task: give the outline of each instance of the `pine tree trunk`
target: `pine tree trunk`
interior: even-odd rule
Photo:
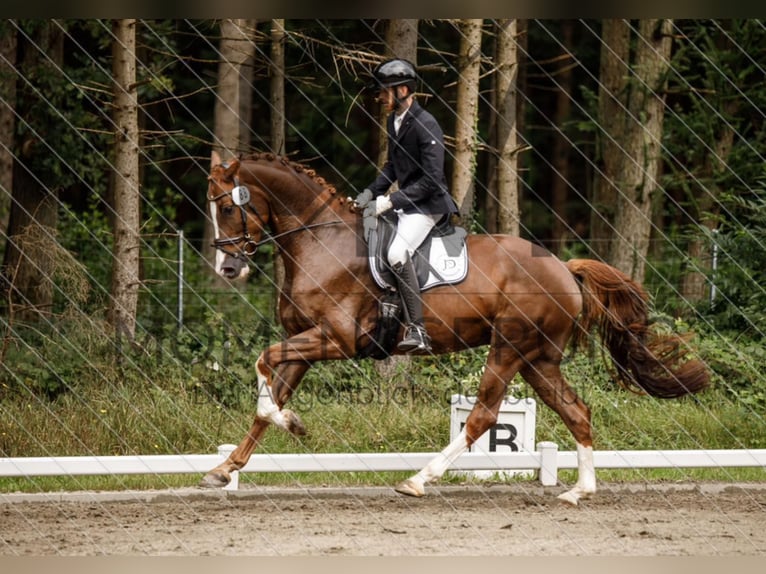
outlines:
[[[608,19],[602,22],[602,40],[600,56],[600,66],[598,114],[601,172],[596,174],[590,202],[592,211],[590,221],[590,245],[595,254],[605,261],[609,253],[609,244],[613,234],[612,225],[615,213],[616,199],[619,192],[615,186],[615,179],[619,177],[624,154],[621,148],[623,137],[628,97],[628,71],[630,48],[630,29],[625,21]]]
[[[517,19],[499,20],[497,31],[497,114],[496,121],[498,158],[496,172],[498,200],[498,232],[518,236],[520,215],[519,204],[518,146],[516,119],[517,115],[517,76],[519,68],[517,57]]]
[[[114,238],[111,295],[108,316],[109,322],[119,335],[126,335],[132,340],[135,335],[139,287],[140,231],[139,131],[138,126],[138,105],[136,87],[136,20],[125,19],[115,21],[113,25],[114,40],[112,46],[114,86],[114,110],[113,117],[116,128],[114,150]]]
[[[222,19],[221,24],[220,62],[214,114],[215,122],[216,149],[224,161],[245,150],[243,141],[251,128],[247,120],[246,110],[250,108],[251,84],[247,80],[248,67],[252,65],[255,50],[251,22],[245,19]]]
[[[285,129],[285,56],[284,52],[285,32],[285,19],[273,19],[271,33],[271,55],[270,68],[271,79],[270,84],[271,124],[271,148],[274,153],[281,155],[286,154]]]
[[[627,159],[623,162],[615,223],[616,234],[610,250],[610,263],[640,283],[644,281],[645,263],[651,230],[653,197],[657,190],[660,165],[660,147],[664,117],[664,95],[672,43],[672,20],[640,20],[636,54],[635,70],[636,80],[631,83],[628,128],[625,132],[624,145]]]
[[[495,71],[490,78],[490,89],[487,95],[490,112],[487,130],[487,141],[493,151],[486,157],[486,191],[476,196],[476,206],[477,210],[484,213],[484,225],[482,231],[488,234],[497,233],[499,213],[499,196],[497,178],[498,174],[499,148],[497,126],[499,118],[498,110],[499,100],[498,87],[499,75],[497,71],[500,59],[499,52],[499,36],[506,20],[498,20],[493,23],[493,30],[491,35],[493,59]]]
[[[556,77],[560,87],[557,93],[556,109],[554,119],[554,124],[558,130],[555,135],[552,154],[553,178],[551,191],[552,195],[551,200],[553,215],[551,250],[559,256],[570,234],[567,227],[573,222],[568,216],[566,208],[569,183],[569,157],[570,145],[563,131],[563,127],[569,118],[572,99],[573,67],[567,59],[564,63],[564,68]],[[572,50],[573,20],[563,20],[561,24],[561,41],[567,51]]]
[[[452,179],[452,194],[460,209],[463,220],[467,222],[471,220],[473,208],[473,189],[478,143],[477,125],[478,115],[479,85],[481,57],[482,19],[467,19],[459,21],[459,30],[461,35],[457,67],[459,74],[457,91],[455,141],[455,152]]]
[[[16,63],[17,43],[17,35],[14,22],[9,20],[0,20],[0,228],[4,233],[7,229],[12,185],[13,157],[13,136],[15,129],[16,86],[17,82],[16,73],[12,66]],[[1,236],[0,251],[5,246]]]
[[[285,59],[284,55],[285,25],[284,19],[273,19],[271,29],[270,94],[271,116],[270,120],[271,132],[271,148],[274,153],[282,155],[287,154],[285,132]],[[279,322],[279,299],[285,279],[285,267],[279,247],[275,242],[273,255],[275,298],[277,302],[274,306],[274,316]]]
[[[417,68],[417,52],[419,19],[393,19],[387,23],[385,38],[384,58],[400,58],[408,60]],[[378,132],[378,166],[381,167],[386,163],[388,147],[386,124],[388,114],[385,110],[381,109],[378,116],[378,120],[380,128]]]

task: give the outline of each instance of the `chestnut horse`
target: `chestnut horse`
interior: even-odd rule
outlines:
[[[575,259],[565,263],[542,248],[516,236],[479,234],[466,237],[470,259],[467,276],[460,284],[430,288],[422,294],[425,319],[434,354],[448,353],[489,344],[489,351],[476,402],[461,433],[422,470],[396,487],[399,493],[422,497],[425,484],[441,477],[448,467],[494,424],[509,381],[519,372],[540,398],[561,417],[577,443],[578,477],[575,486],[558,497],[572,505],[596,491],[589,409],[564,378],[559,368],[568,342],[577,342],[597,330],[610,354],[620,384],[657,397],[672,398],[699,391],[708,384],[708,374],[700,360],[688,359],[683,338],[651,331],[648,324],[648,298],[643,288],[618,270],[595,260]],[[231,472],[243,468],[270,423],[297,435],[306,431],[297,414],[283,407],[310,366],[317,361],[355,358],[371,342],[378,315],[378,300],[383,293],[370,274],[361,216],[351,203],[310,169],[269,153],[223,162],[214,151],[207,197],[215,230],[216,272],[231,279],[247,275],[247,260],[263,241],[276,241],[284,263],[285,275],[279,302],[279,317],[288,337],[262,351],[255,364],[259,396],[253,427],[226,460],[203,477],[203,486],[222,487],[229,482]]]

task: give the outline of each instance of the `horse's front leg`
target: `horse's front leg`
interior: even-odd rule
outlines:
[[[230,472],[240,469],[245,466],[267,427],[271,424],[297,435],[305,434],[305,428],[299,417],[293,411],[282,408],[295,390],[306,371],[313,362],[321,360],[334,360],[352,357],[354,337],[343,337],[327,325],[332,323],[319,325],[271,346],[261,353],[256,362],[256,372],[258,383],[258,402],[255,420],[250,430],[226,461],[209,472],[202,481],[203,486],[225,486],[230,480]]]
[[[292,394],[298,384],[285,383],[284,377],[277,377],[276,380],[272,379],[272,369],[267,363],[268,351],[260,355],[256,363],[256,371],[258,383],[258,394],[256,422],[260,421],[268,424],[272,424],[297,436],[306,435],[305,427],[297,414],[290,410],[282,408]],[[308,367],[308,363],[302,362],[297,364],[304,365],[303,373]]]
[[[226,486],[231,481],[231,472],[239,470],[247,464],[253,452],[272,420],[267,417],[261,416],[260,410],[262,393],[266,391],[268,398],[263,402],[282,405],[287,401],[309,367],[308,363],[302,362],[280,363],[276,382],[273,386],[263,383],[266,388],[262,389],[261,377],[259,367],[263,354],[256,363],[256,370],[258,374],[259,400],[259,411],[249,431],[225,461],[207,473],[201,482],[201,486],[218,488]],[[298,434],[305,433],[305,429],[296,414],[297,426],[294,421],[291,432]],[[272,409],[265,406],[265,410]]]

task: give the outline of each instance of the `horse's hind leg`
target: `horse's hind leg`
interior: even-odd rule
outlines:
[[[224,462],[211,470],[203,478],[199,486],[220,488],[227,485],[231,479],[230,473],[245,467],[253,451],[261,439],[266,430],[272,421],[268,418],[264,417],[259,414],[255,419],[250,429],[239,444]],[[276,401],[276,405],[280,407],[287,401],[309,367],[308,363],[294,362],[279,364],[278,374],[275,378],[277,382],[274,390],[270,391],[269,398],[274,394]]]
[[[493,358],[498,354],[491,351],[490,357],[481,380],[476,401],[467,419],[464,427],[457,437],[438,455],[427,464],[420,472],[399,484],[395,489],[398,493],[419,497],[425,494],[424,484],[440,479],[453,462],[461,455],[492,426],[496,423],[499,409],[504,397],[508,382],[518,370],[519,361],[506,365],[498,364]]]
[[[575,438],[578,458],[578,477],[576,485],[570,490],[562,494],[558,498],[572,505],[577,505],[580,499],[596,493],[596,479],[593,458],[590,409],[578,396],[562,375],[558,362],[539,360],[525,366],[520,373],[546,404],[559,415]]]

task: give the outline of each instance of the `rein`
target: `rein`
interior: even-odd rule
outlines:
[[[250,257],[255,254],[258,248],[263,245],[294,233],[305,231],[320,227],[341,224],[343,220],[334,220],[336,221],[322,222],[305,225],[274,235],[268,234],[265,238],[255,242],[249,235],[217,240],[212,243],[215,248],[234,258],[240,258],[242,254]],[[234,245],[244,240],[247,246],[252,246],[252,251],[241,250],[239,253],[233,254],[222,248],[228,245]]]

